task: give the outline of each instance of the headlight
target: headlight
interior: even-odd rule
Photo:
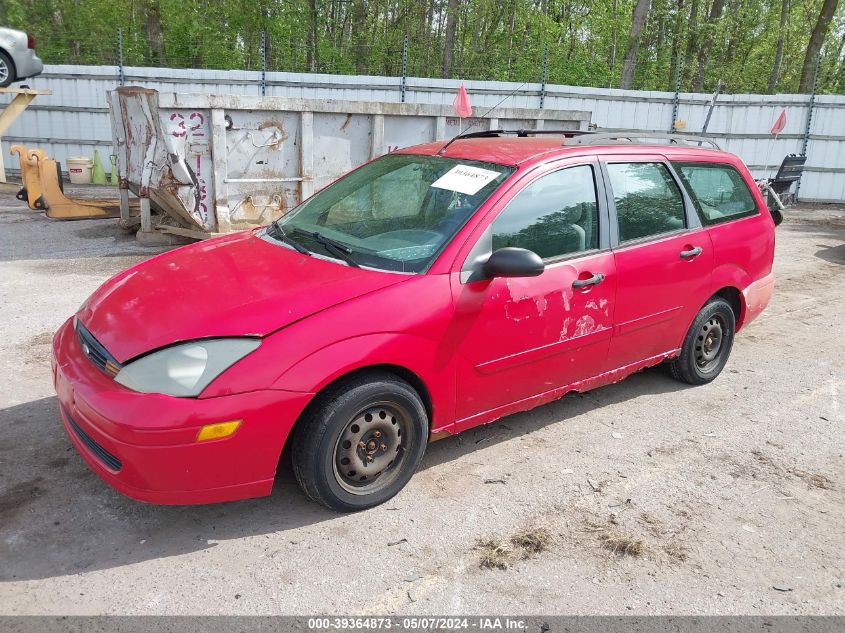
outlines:
[[[190,397],[199,395],[208,384],[236,362],[259,347],[260,340],[248,338],[231,338],[203,340],[177,345],[152,353],[124,366],[115,377],[115,381],[124,386],[135,391],[145,393],[158,393],[181,397]]]

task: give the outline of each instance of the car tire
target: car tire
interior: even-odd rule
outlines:
[[[735,332],[735,316],[731,305],[721,298],[713,298],[703,307],[694,320],[684,340],[680,355],[668,363],[668,369],[671,376],[677,380],[694,385],[701,385],[709,383],[719,375],[727,362],[732,348]]]
[[[14,65],[10,57],[4,52],[0,50],[0,87],[7,87],[13,83],[16,79]]]
[[[362,510],[381,504],[396,495],[408,482],[418,467],[426,448],[429,429],[428,415],[419,395],[411,385],[392,374],[379,372],[350,378],[334,386],[311,405],[298,423],[293,437],[292,458],[294,474],[302,489],[309,498],[334,510],[345,512]]]

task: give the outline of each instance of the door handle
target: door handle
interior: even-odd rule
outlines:
[[[572,282],[572,287],[575,289],[579,289],[587,287],[596,285],[600,283],[605,279],[605,275],[601,273],[595,273],[592,277],[585,279],[577,279]]]
[[[703,249],[697,246],[689,250],[685,250],[680,252],[680,257],[683,259],[690,259],[695,257],[702,253]]]

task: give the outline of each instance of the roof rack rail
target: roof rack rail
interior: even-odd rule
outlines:
[[[504,135],[514,135],[521,138],[536,135],[562,135],[568,138],[573,138],[577,136],[594,134],[591,131],[579,130],[555,129],[551,130],[523,129],[509,130],[503,129],[494,129],[460,134],[454,137],[447,142],[437,152],[441,156],[452,142],[459,140],[474,138],[496,137]]]
[[[709,145],[714,149],[721,150],[720,146],[711,138],[696,135],[653,132],[625,131],[614,131],[612,132],[597,132],[584,136],[580,136],[566,142],[566,145],[602,145],[631,144],[644,139],[651,139],[666,142],[653,144],[660,144],[694,146]]]

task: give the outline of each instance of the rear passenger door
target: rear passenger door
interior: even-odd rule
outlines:
[[[689,198],[672,167],[663,156],[609,157],[601,165],[606,181],[611,220],[611,242],[618,277],[613,335],[607,366],[608,371],[657,357],[680,347],[689,325],[708,296],[713,262],[711,243]]]

